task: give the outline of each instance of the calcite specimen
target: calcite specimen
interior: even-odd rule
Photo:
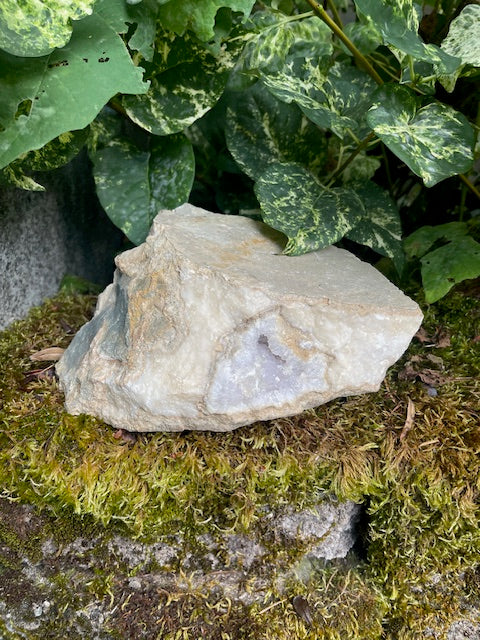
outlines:
[[[292,415],[337,397],[377,390],[388,367],[402,355],[423,318],[418,306],[369,265],[344,250],[332,247],[293,258],[282,254],[283,237],[261,223],[245,217],[215,214],[186,204],[172,211],[160,211],[145,244],[117,256],[114,280],[100,296],[94,318],[80,330],[58,364],[57,371],[66,396],[66,409],[74,414],[87,413],[101,418],[115,427],[132,431],[231,430],[257,421]]]

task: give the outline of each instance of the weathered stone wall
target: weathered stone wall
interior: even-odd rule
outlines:
[[[104,286],[111,280],[113,269],[113,255],[120,246],[122,236],[103,211],[95,195],[94,186],[86,156],[82,153],[70,163],[57,171],[39,174],[38,180],[47,187],[45,192],[35,192],[12,188],[0,190],[0,329],[4,328],[14,320],[23,317],[30,308],[57,292],[60,281],[65,274],[77,275]]]

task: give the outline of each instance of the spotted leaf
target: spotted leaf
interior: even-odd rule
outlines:
[[[336,63],[328,70],[322,69],[312,59],[300,65],[293,63],[281,74],[265,76],[264,81],[269,90],[280,99],[288,102],[293,101],[297,103],[308,118],[320,127],[331,130],[340,138],[350,135],[350,131],[355,131],[357,136],[364,137],[370,130],[365,121],[365,115],[373,100],[373,94],[377,85],[367,74],[352,66]]]
[[[452,22],[447,36],[443,41],[441,45],[441,49],[449,54],[458,58],[461,60],[461,65],[450,75],[444,75],[440,76],[440,81],[449,92],[453,91],[457,79],[463,72],[466,66],[476,67],[480,67],[480,5],[476,4],[468,4]]]
[[[422,178],[426,186],[431,187],[449,176],[466,172],[472,167],[473,159],[474,131],[465,116],[444,104],[433,102],[417,110],[415,97],[409,89],[395,85],[384,85],[377,90],[375,101],[367,115],[367,121],[379,137],[411,170]]]
[[[452,73],[460,65],[460,60],[432,44],[425,44],[418,35],[419,20],[413,0],[355,0],[357,12],[362,20],[373,25],[381,34],[386,45],[390,45],[393,49],[412,56],[417,60],[422,60],[436,64],[445,73]]]
[[[218,100],[224,91],[230,70],[234,63],[226,51],[217,57],[213,56],[192,37],[178,38],[164,32],[157,42],[157,51],[154,57],[154,72],[151,78],[151,85],[148,91],[143,95],[127,96],[123,97],[123,105],[130,118],[138,125],[150,132],[159,135],[168,135],[182,131],[206,113]]]
[[[347,238],[361,244],[369,247],[381,255],[392,258],[398,273],[402,272],[404,264],[404,255],[401,242],[401,229],[399,213],[395,203],[387,192],[373,182],[368,182],[355,185],[355,191],[363,203],[365,214],[357,225],[346,234]]]
[[[324,23],[316,17],[310,17],[303,20],[288,21],[282,13],[271,11],[261,11],[256,13],[247,21],[248,39],[240,59],[240,66],[247,71],[260,71],[267,76],[281,72],[286,63],[296,59],[304,60],[313,58],[317,59],[331,54],[333,50],[332,39],[332,33]]]
[[[300,165],[293,163],[280,163],[276,162],[271,164],[259,178],[255,186],[255,191],[262,208],[262,217],[267,224],[285,234],[289,238],[284,253],[297,255],[328,246],[339,240],[360,222],[365,211],[361,200],[353,190],[345,188],[326,189],[310,172]]]
[[[62,47],[68,43],[72,34],[72,21],[81,19],[91,14],[96,0],[76,0],[67,3],[61,0],[15,0],[3,0],[0,4],[0,48],[14,56],[33,57],[48,55],[55,47]]]
[[[296,105],[283,103],[277,99],[259,82],[248,90],[238,94],[233,92],[227,112],[227,117],[225,130],[228,148],[239,165],[251,179],[256,179],[265,169],[267,165],[273,162],[298,162],[307,166],[315,172],[319,171],[326,161],[326,140],[324,134],[307,120]]]
[[[194,175],[194,157],[191,144],[182,133],[154,139],[149,151],[142,151],[124,139],[114,139],[110,145],[91,154],[94,165],[94,175],[98,196],[103,207],[114,224],[121,229],[130,240],[137,245],[143,242],[158,211],[163,208],[172,209],[187,201],[192,187]]]
[[[159,10],[159,20],[163,27],[176,33],[182,36],[188,28],[193,31],[200,40],[207,41],[214,38],[214,32],[215,20],[218,10],[223,7],[229,8],[233,11],[240,12],[247,16],[249,15],[256,0],[171,0],[167,2],[162,1]]]

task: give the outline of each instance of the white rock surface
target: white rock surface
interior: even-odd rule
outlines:
[[[282,255],[283,237],[260,223],[244,217],[215,214],[185,204],[175,210],[159,212],[146,243],[117,257],[114,280],[100,296],[94,318],[79,331],[57,366],[68,412],[94,414],[115,427],[133,431],[230,430],[255,421],[296,414],[333,398],[377,390],[388,367],[402,355],[423,318],[418,306],[375,270],[346,251],[333,247],[296,257]]]

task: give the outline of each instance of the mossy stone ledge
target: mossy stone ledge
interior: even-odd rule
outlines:
[[[129,638],[296,639],[389,640],[427,638],[455,640],[480,636],[480,510],[479,506],[480,446],[480,307],[477,288],[472,283],[429,308],[419,300],[425,315],[423,341],[414,340],[405,356],[389,372],[379,392],[332,402],[292,418],[260,423],[228,433],[195,432],[142,434],[132,441],[122,440],[110,427],[91,417],[66,415],[52,367],[30,362],[31,353],[50,346],[67,347],[75,330],[91,316],[95,297],[61,293],[0,334],[0,473],[2,492],[0,503],[0,638]],[[309,541],[298,539],[294,544],[268,535],[267,513],[310,510],[324,498],[358,503],[362,516],[358,526],[360,543],[343,559],[302,564]],[[234,553],[243,540],[259,535],[267,544],[248,566]],[[253,597],[237,599],[231,583],[235,572],[243,578],[242,590]]]

